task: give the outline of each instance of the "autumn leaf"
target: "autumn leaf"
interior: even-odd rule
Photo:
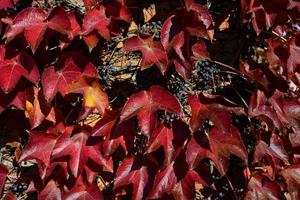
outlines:
[[[82,68],[76,64],[72,58],[68,58],[65,62],[64,66],[60,69],[56,70],[54,66],[49,66],[51,67],[46,68],[42,75],[42,79],[41,81],[43,88],[44,95],[46,99],[48,102],[52,101],[58,91],[59,92],[64,96],[71,90],[70,85],[80,79],[80,77],[84,75],[89,77],[96,78],[99,76],[93,64],[89,63],[83,68]]]
[[[129,23],[133,20],[132,17],[132,16],[127,6],[126,5],[126,0],[116,0],[111,2],[105,7],[107,8],[107,12],[111,15],[113,19],[125,21],[125,22]]]
[[[0,194],[2,195],[2,191],[7,177],[8,172],[9,172],[7,168],[2,164],[0,164],[0,190],[1,190]]]
[[[14,7],[14,1],[12,0],[0,0],[0,10]]]
[[[173,162],[163,170],[159,172],[156,174],[152,190],[150,192],[147,197],[149,199],[158,199],[162,197],[164,193],[169,192],[171,191],[174,186],[177,182],[177,178],[175,174],[173,164],[174,166],[174,162]]]
[[[26,90],[26,114],[30,121],[31,127],[33,129],[40,125],[45,119],[54,123],[56,122],[56,115],[54,108],[51,107],[48,103],[43,96],[42,92],[37,89],[39,88],[34,87]]]
[[[280,199],[280,190],[279,186],[275,184],[275,183],[268,180],[264,176],[258,175],[254,175],[250,180],[248,184],[248,188],[249,190],[246,195],[245,198],[247,200],[260,199],[264,200],[273,199]]]
[[[48,200],[52,200],[56,199],[57,200],[61,200],[62,198],[62,192],[61,190],[55,182],[54,180],[50,180],[47,184],[45,188],[39,192],[38,193],[38,198],[41,199]]]
[[[192,117],[190,121],[191,130],[195,131],[201,128],[205,121],[205,120],[209,120],[220,130],[227,133],[231,125],[231,112],[239,115],[243,113],[243,108],[235,106],[232,102],[227,101],[227,100],[220,96],[217,96],[200,94],[198,95],[194,95],[188,98],[188,102],[191,108]]]
[[[218,169],[221,175],[225,175],[226,172],[228,168],[229,160],[231,154],[235,155],[243,160],[246,165],[248,164],[248,155],[246,149],[242,140],[239,132],[235,127],[231,127],[229,133],[225,133],[214,127],[208,134],[208,138],[211,150],[218,158],[222,163],[222,169]]]
[[[131,96],[124,106],[121,112],[120,117],[120,122],[127,120],[131,118],[137,114],[139,121],[139,125],[144,134],[145,134],[149,137],[151,133],[156,126],[157,121],[156,110],[163,110],[180,115],[182,111],[181,110],[181,106],[175,97],[168,91],[160,86],[154,85],[150,87],[150,91],[142,91],[135,94]]]
[[[126,158],[118,168],[116,175],[116,178],[114,184],[114,188],[117,188],[125,185],[132,184],[133,186],[133,192],[132,192],[134,200],[139,200],[143,199],[145,187],[148,181],[148,175],[147,168],[144,166],[138,169],[133,169],[134,165],[134,158],[132,157],[128,157],[130,158]]]
[[[104,91],[99,84],[97,79],[88,79],[88,77],[83,76],[76,82],[72,83],[69,87],[70,88],[68,92],[69,93],[79,93],[83,95],[83,108],[81,116],[82,119],[86,117],[87,115],[92,113],[94,109],[98,109],[96,110],[102,115],[104,114],[105,110],[105,109],[109,108],[109,103],[107,94]]]
[[[47,29],[48,28],[54,30],[63,34],[66,34],[70,27],[70,23],[67,16],[65,12],[62,8],[56,8],[52,10],[47,14],[44,10],[40,8],[28,7],[17,14],[13,22],[8,28],[5,33],[6,41],[9,42],[13,39],[18,35],[24,32],[24,35],[26,40],[30,46],[33,52],[35,52],[42,40]]]
[[[39,73],[38,68],[32,57],[27,54],[26,52],[22,52],[17,55],[17,56],[10,59],[6,59],[4,56],[5,54],[5,50],[4,46],[0,46],[1,50],[0,65],[0,86],[2,90],[6,93],[8,93],[12,91],[19,81],[21,77],[25,77],[28,80],[34,84],[36,84],[39,80]]]
[[[100,145],[90,145],[86,143],[90,134],[87,130],[82,129],[76,130],[76,127],[72,126],[65,129],[67,130],[58,138],[52,154],[54,159],[62,157],[67,156],[69,157],[68,161],[70,169],[74,177],[78,177],[82,172],[85,165],[89,158],[91,159],[100,166],[103,166],[104,169],[108,171],[112,171],[112,164],[111,160],[106,160],[102,155],[100,151]]]
[[[0,90],[0,113],[4,110],[10,106],[13,106],[21,110],[25,110],[26,105],[26,99],[25,90],[24,92],[25,87],[24,83],[21,81],[19,81],[17,85],[15,87],[11,92],[7,94]]]
[[[127,51],[139,51],[142,53],[141,68],[142,70],[151,67],[154,63],[159,68],[163,75],[166,72],[168,63],[168,59],[165,51],[163,47],[160,42],[156,41],[154,41],[152,37],[143,35],[137,35],[139,36],[134,36],[126,40],[124,44],[124,49]]]
[[[103,6],[101,6],[97,9],[95,8],[89,11],[83,20],[82,30],[83,34],[84,35],[88,35],[94,30],[96,30],[104,39],[108,40],[110,39],[110,35],[109,26],[111,21],[110,18],[107,18],[105,12],[106,12],[106,8]]]
[[[92,200],[102,200],[104,199],[101,192],[97,186],[95,185],[91,185],[93,186],[88,187],[82,184],[83,185],[77,185],[79,186],[75,187],[66,194],[64,195],[64,199],[67,200],[74,200],[72,199],[85,200],[87,199]]]

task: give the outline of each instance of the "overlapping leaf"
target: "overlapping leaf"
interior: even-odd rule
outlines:
[[[231,125],[231,113],[241,114],[243,113],[243,109],[234,105],[234,104],[226,100],[220,96],[207,96],[200,94],[201,95],[196,95],[189,97],[188,102],[191,107],[192,117],[190,121],[191,130],[195,131],[201,128],[205,120],[209,120],[220,130],[227,133]]]
[[[151,36],[137,35],[139,36],[134,36],[126,40],[124,45],[124,49],[128,51],[140,51],[142,54],[141,67],[142,69],[146,69],[150,67],[154,64],[158,67],[163,74],[166,72],[168,63],[168,59],[165,51],[163,47],[160,42],[156,41],[155,42]]]
[[[116,178],[114,184],[114,188],[118,188],[118,187],[130,184],[134,185],[133,186],[133,199],[138,200],[139,200],[143,199],[144,193],[144,189],[148,181],[148,175],[147,168],[144,166],[138,169],[134,169],[134,157],[130,157],[125,159],[121,165],[119,166],[116,174]]]
[[[48,28],[54,30],[63,34],[66,34],[70,28],[70,23],[66,14],[64,10],[60,8],[53,9],[52,11],[47,14],[43,9],[39,8],[30,7],[25,9],[18,13],[13,22],[8,28],[5,33],[5,37],[7,38],[7,43],[13,39],[18,35],[24,32],[24,35],[26,40],[30,46],[33,52],[35,52],[42,40],[47,29]]]
[[[89,77],[98,78],[98,74],[93,64],[89,63],[85,66],[83,68],[79,66],[74,62],[72,58],[68,58],[65,62],[64,66],[60,69],[56,70],[54,66],[49,67],[43,72],[42,77],[41,83],[42,83],[44,95],[47,101],[50,102],[55,96],[57,92],[60,92],[63,96],[70,92],[71,88],[70,87],[71,84],[79,80],[81,76],[85,76]]]
[[[39,81],[39,73],[38,68],[32,57],[25,52],[20,52],[17,56],[10,59],[5,58],[5,47],[0,45],[0,86],[2,90],[6,93],[8,93],[12,91],[19,81],[21,77],[24,77],[31,82],[35,84]]]
[[[175,97],[167,90],[160,86],[154,85],[151,86],[149,91],[142,91],[135,94],[131,96],[124,106],[121,112],[120,119],[121,122],[129,119],[136,115],[138,116],[139,121],[139,125],[144,134],[145,134],[149,137],[151,132],[153,131],[156,126],[157,122],[157,118],[156,113],[157,110],[163,110],[180,115],[181,113],[181,106]]]
[[[62,135],[57,141],[54,148],[53,153],[53,158],[58,158],[62,157],[67,156],[69,157],[68,161],[69,165],[69,168],[74,176],[77,177],[81,174],[86,163],[90,158],[100,166],[103,166],[104,169],[108,171],[112,171],[112,164],[111,160],[106,160],[102,155],[100,151],[100,144],[92,145],[88,144],[87,141],[90,134],[87,130],[82,129],[76,130],[76,127],[68,127]]]

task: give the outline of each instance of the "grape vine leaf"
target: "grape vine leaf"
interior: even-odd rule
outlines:
[[[121,112],[120,117],[120,122],[127,120],[131,118],[137,114],[139,121],[139,125],[143,133],[149,137],[151,133],[156,126],[157,122],[156,110],[163,110],[180,115],[182,114],[181,106],[176,98],[167,90],[162,87],[157,85],[151,86],[149,91],[141,91],[131,96],[124,106]]]
[[[127,157],[118,168],[116,174],[116,176],[114,184],[114,188],[117,188],[125,185],[132,184],[133,186],[133,192],[132,192],[134,200],[139,200],[143,199],[144,191],[146,185],[148,181],[148,172],[146,167],[144,166],[138,169],[134,169],[134,157]]]
[[[86,76],[94,78],[98,78],[98,74],[93,64],[89,63],[83,68],[77,65],[72,58],[68,58],[65,62],[64,66],[60,69],[56,70],[54,66],[51,66],[45,69],[45,71],[43,72],[41,81],[45,98],[48,102],[52,101],[58,91],[59,92],[64,96],[70,91],[70,85],[75,82],[79,80],[81,76]]]
[[[4,46],[0,46],[1,55],[0,56],[0,86],[2,90],[6,93],[8,93],[12,91],[12,90],[17,84],[21,77],[24,77],[31,82],[35,84],[39,81],[39,73],[38,68],[32,57],[27,54],[27,53],[22,51],[22,52],[17,55],[17,56],[10,59],[7,59],[4,57],[5,53],[5,48]]]
[[[206,29],[210,28],[212,26],[213,22],[213,20],[210,14],[208,9],[202,5],[198,3],[195,2],[195,0],[185,0],[185,4],[187,11],[191,11],[195,12],[198,19],[200,21],[205,25]]]
[[[218,158],[209,148],[209,143],[207,137],[202,137],[205,135],[197,132],[197,135],[193,137],[192,138],[189,143],[188,142],[186,153],[185,151],[186,159],[186,160],[189,166],[189,169],[192,170],[198,167],[198,166],[203,159],[208,158],[213,161],[216,167],[219,171],[223,171],[225,170],[219,170],[222,169],[222,163],[221,163]]]
[[[162,73],[163,74],[167,71],[168,59],[168,58],[164,49],[160,42],[156,41],[154,41],[152,37],[147,35],[143,35],[141,34],[137,36],[134,36],[126,40],[124,44],[124,49],[128,51],[139,51],[142,53],[141,68],[142,70],[151,67],[155,63]]]
[[[47,14],[43,9],[39,8],[32,7],[28,7],[23,10],[17,14],[12,23],[7,29],[4,36],[6,37],[6,42],[9,42],[13,39],[18,35],[23,32],[26,40],[30,46],[33,52],[35,52],[42,40],[47,28],[54,30],[63,34],[67,34],[70,27],[70,23],[67,16],[66,12],[61,8],[56,8],[52,10]]]

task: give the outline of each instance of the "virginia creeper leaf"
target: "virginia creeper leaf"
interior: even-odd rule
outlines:
[[[181,113],[181,106],[175,97],[167,90],[160,86],[154,85],[150,87],[150,91],[142,91],[135,94],[131,96],[124,106],[121,112],[120,118],[120,122],[127,120],[131,118],[137,114],[139,121],[139,125],[142,131],[149,137],[151,133],[155,127],[157,122],[156,111],[159,110],[163,110],[180,115]]]
[[[126,40],[124,45],[124,49],[128,51],[139,51],[142,53],[141,68],[142,70],[151,67],[155,63],[162,73],[163,74],[165,73],[167,69],[168,59],[165,51],[163,47],[160,42],[156,41],[155,42],[151,36],[138,35],[140,36],[134,36]]]

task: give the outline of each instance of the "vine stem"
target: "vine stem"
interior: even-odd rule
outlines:
[[[272,34],[280,38],[282,41],[287,42],[287,39],[279,35],[276,31],[272,30]]]
[[[236,200],[238,200],[238,197],[231,182],[228,176],[226,175],[228,174],[225,174],[225,178],[226,178],[231,189],[233,193]]]

